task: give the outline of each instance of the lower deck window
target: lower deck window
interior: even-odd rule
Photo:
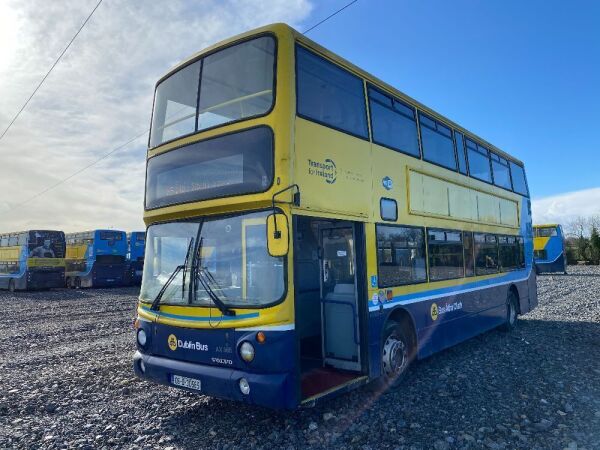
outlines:
[[[424,228],[377,225],[377,239],[379,286],[385,287],[425,282],[427,277],[426,270]]]
[[[463,246],[462,231],[428,229],[429,276],[431,281],[435,281],[458,278],[462,278],[464,274]]]
[[[498,271],[498,245],[497,236],[488,234],[475,234],[474,235],[475,267],[476,275],[485,275],[499,272]]]

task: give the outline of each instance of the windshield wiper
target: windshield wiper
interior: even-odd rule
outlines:
[[[197,253],[192,268],[192,272],[197,279],[201,284],[207,294],[224,316],[234,316],[237,314],[227,306],[211,288],[208,282],[202,277],[206,277],[210,281],[203,268],[200,266],[203,243],[203,236],[199,242]],[[196,293],[197,287],[197,283],[194,281],[194,296]],[[216,282],[211,274],[211,278]]]
[[[158,310],[160,302],[164,294],[179,272],[182,270],[184,271],[183,275],[182,288],[182,299],[183,297],[183,292],[185,288],[185,272],[187,269],[187,265],[191,254],[191,250],[193,245],[194,239],[192,238],[188,246],[185,259],[183,264],[176,267],[158,293],[152,304],[150,309],[154,311]]]

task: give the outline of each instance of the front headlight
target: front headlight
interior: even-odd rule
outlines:
[[[146,345],[147,341],[147,336],[144,330],[145,329],[139,329],[137,335],[137,340],[139,345],[143,347]]]
[[[241,344],[239,351],[241,357],[244,361],[248,363],[252,361],[253,360],[255,355],[255,351],[254,347],[251,343],[246,341]]]

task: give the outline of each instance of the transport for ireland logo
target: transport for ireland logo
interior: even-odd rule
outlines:
[[[337,176],[337,170],[336,165],[333,160],[329,159],[325,159],[324,161],[316,161],[309,158],[308,160],[309,166],[308,171],[309,175],[317,176],[322,178],[329,184],[335,183]]]
[[[174,351],[177,349],[177,339],[175,335],[174,334],[170,334],[168,338],[168,345],[171,350]]]

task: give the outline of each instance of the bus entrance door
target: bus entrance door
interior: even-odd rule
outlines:
[[[348,223],[333,227],[321,228],[321,301],[322,323],[322,348],[325,365],[344,370],[361,371],[357,284],[356,255],[354,226]]]

